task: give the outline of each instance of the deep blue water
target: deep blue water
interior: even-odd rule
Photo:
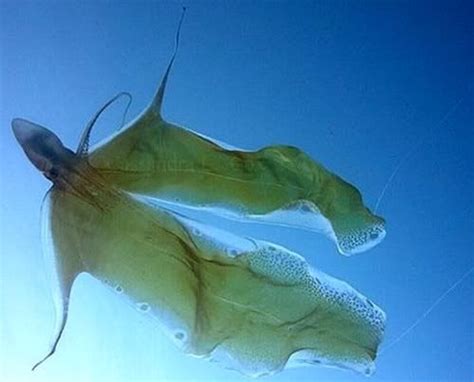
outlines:
[[[379,247],[347,259],[339,255],[331,242],[318,234],[279,227],[245,224],[203,215],[199,218],[236,233],[274,241],[303,255],[312,266],[350,283],[384,309],[388,317],[386,334],[382,349],[393,342],[437,301],[448,288],[473,267],[473,32],[473,3],[468,1],[432,2],[385,1],[359,2],[198,2],[188,4],[179,53],[169,81],[164,113],[169,120],[238,147],[253,149],[278,142],[297,146],[360,189],[367,204],[372,208],[394,169],[406,157],[380,204],[379,213],[387,219],[387,237]],[[246,378],[205,361],[184,356],[148,321],[91,278],[82,275],[73,291],[69,323],[55,355],[33,374],[29,368],[45,354],[55,316],[40,245],[40,204],[49,184],[27,160],[10,131],[12,117],[25,117],[53,129],[69,147],[75,148],[83,126],[100,105],[121,89],[134,95],[129,120],[146,107],[169,60],[180,10],[179,3],[135,2],[0,2],[0,143],[1,161],[0,270],[0,379],[9,381],[110,381],[159,380],[242,381]],[[373,381],[473,381],[473,278],[471,274],[435,306],[418,324],[378,358]],[[265,381],[366,381],[366,377],[335,369],[307,368],[283,371]],[[105,137],[119,127],[123,104],[117,103],[97,124],[95,140]]]

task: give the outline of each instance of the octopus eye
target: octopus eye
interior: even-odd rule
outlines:
[[[51,180],[55,180],[59,175],[59,171],[54,167],[52,167],[49,171],[45,173],[46,177]]]

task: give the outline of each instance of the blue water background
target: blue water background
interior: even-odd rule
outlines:
[[[418,319],[451,285],[473,266],[473,61],[473,2],[372,1],[352,2],[191,2],[182,31],[182,42],[166,95],[163,115],[172,121],[241,148],[256,149],[269,144],[283,143],[297,146],[360,189],[372,209],[390,174],[408,151],[412,150],[385,195],[378,212],[386,218],[388,234],[383,244],[366,253],[348,258],[338,254],[333,243],[314,233],[271,226],[242,224],[199,214],[201,219],[231,231],[277,242],[303,255],[312,266],[348,282],[383,308],[388,316],[384,348]],[[0,125],[1,181],[0,250],[0,380],[5,381],[133,381],[137,380],[244,381],[248,379],[211,363],[182,355],[154,325],[91,277],[81,276],[74,288],[68,325],[56,354],[33,374],[29,369],[47,350],[54,321],[54,311],[40,246],[40,204],[50,184],[29,162],[11,134],[10,122],[13,117],[28,118],[54,130],[69,147],[75,148],[83,126],[103,102],[122,89],[133,93],[134,99],[128,118],[132,118],[147,105],[171,55],[180,8],[179,3],[135,2],[45,2],[1,1],[0,6]],[[263,380],[273,381],[473,381],[473,278],[472,273],[408,334],[377,359],[377,372],[369,379],[347,371],[319,368],[292,369]],[[94,141],[105,137],[119,127],[124,102],[115,104],[96,126]]]

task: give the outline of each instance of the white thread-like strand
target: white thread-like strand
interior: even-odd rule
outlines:
[[[451,292],[457,287],[474,271],[474,267],[469,270],[454,283],[438,297],[432,305],[420,316],[406,329],[396,338],[379,352],[379,356],[380,355],[384,354],[387,350],[391,348],[401,340],[421,323]]]
[[[425,142],[425,140],[421,140],[407,152],[398,163],[394,170],[385,184],[377,200],[374,210],[374,214],[376,214],[379,206],[388,188],[399,171],[404,162],[411,156],[414,151]],[[464,98],[460,98],[447,112],[438,124],[435,130],[438,130],[448,119],[454,112],[462,102]]]

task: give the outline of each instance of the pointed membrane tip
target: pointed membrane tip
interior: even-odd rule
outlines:
[[[31,371],[35,371],[35,369],[39,366],[45,361],[53,354],[54,354],[54,350],[51,350],[47,355],[38,362],[32,367]]]

